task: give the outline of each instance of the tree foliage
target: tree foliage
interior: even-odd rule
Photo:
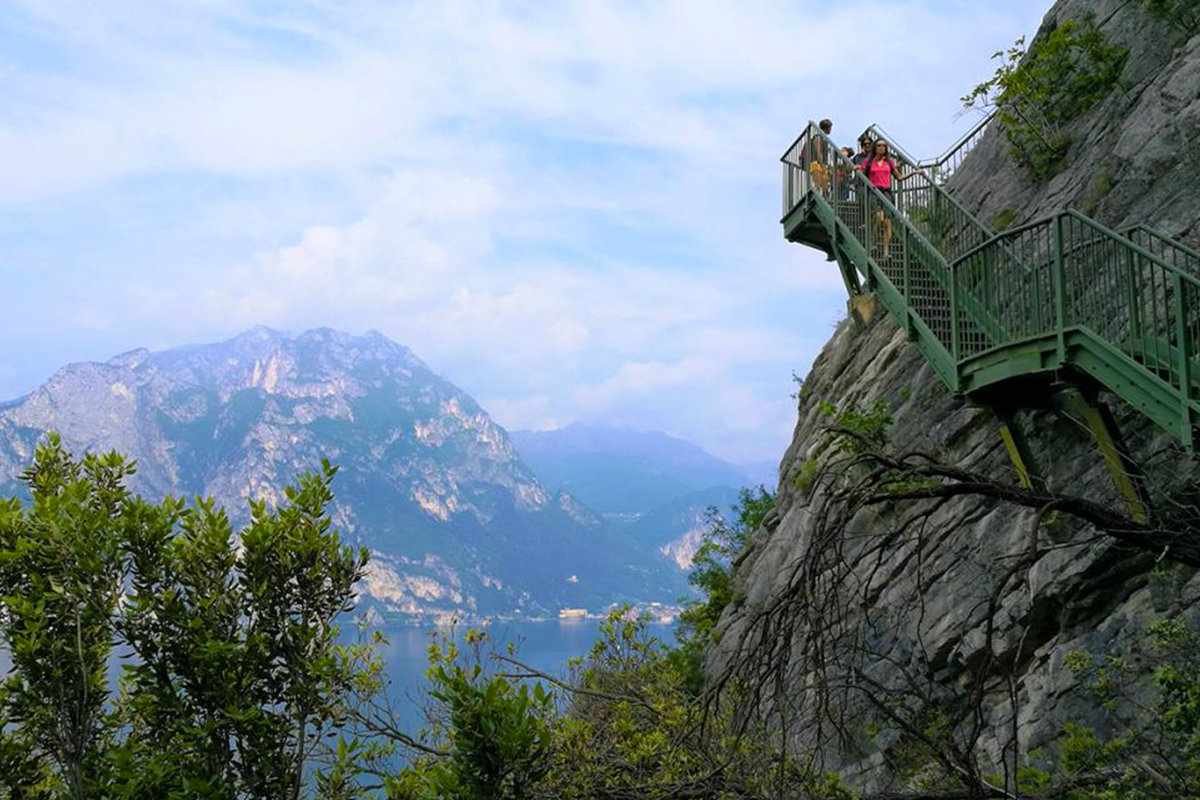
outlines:
[[[1200,30],[1200,6],[1193,0],[1139,0],[1141,6],[1150,15],[1166,22],[1185,36],[1189,38]]]
[[[749,540],[774,506],[774,495],[761,486],[754,490],[743,488],[735,505],[731,507],[732,521],[726,519],[716,507],[710,507],[706,513],[704,539],[694,555],[687,581],[701,593],[701,598],[685,603],[680,615],[677,636],[679,647],[671,656],[683,674],[690,691],[697,694],[702,687],[701,659],[724,609],[736,600],[732,574],[732,562],[745,548]]]
[[[1024,36],[1011,47],[992,56],[999,64],[991,78],[981,83],[962,99],[965,108],[996,108],[1001,129],[1011,145],[1011,154],[1037,176],[1046,176],[1052,173],[1069,150],[1072,140],[1067,127],[1112,91],[1117,86],[1128,55],[1127,49],[1110,43],[1097,26],[1092,15],[1079,19],[1062,22],[1047,34],[1036,39],[1027,51]]]
[[[385,782],[389,797],[407,800],[470,800],[485,797],[497,800],[525,800],[533,796],[533,789],[549,768],[548,754],[551,743],[552,696],[541,683],[530,685],[490,670],[481,650],[487,634],[471,631],[466,635],[467,659],[451,636],[430,646],[430,666],[426,674],[432,687],[431,696],[438,704],[444,721],[440,728],[446,752],[443,757],[425,757]]]
[[[302,476],[278,509],[252,504],[250,525],[235,535],[224,512],[205,499],[190,505],[171,497],[155,505],[131,494],[123,485],[136,467],[115,453],[74,460],[53,435],[37,450],[33,465],[23,476],[32,496],[28,508],[15,499],[0,504],[0,640],[12,655],[13,670],[0,691],[0,798],[299,798],[309,792],[305,777],[322,738],[339,722],[348,682],[336,655],[336,617],[350,608],[367,556],[343,547],[326,511],[336,470],[326,462],[321,473]],[[116,697],[108,687],[116,648],[123,668]]]

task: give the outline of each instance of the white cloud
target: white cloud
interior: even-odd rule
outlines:
[[[681,433],[722,454],[750,461],[777,455],[794,420],[787,375],[806,369],[842,304],[840,280],[818,255],[781,242],[778,226],[777,156],[808,117],[834,115],[841,137],[878,117],[920,152],[933,152],[951,138],[951,118],[965,75],[987,72],[987,55],[1036,22],[1033,0],[1018,9],[918,0],[864,0],[844,4],[718,0],[518,2],[312,0],[265,8],[247,0],[144,3],[103,0],[82,7],[25,0],[13,29],[51,54],[40,64],[1,54],[0,207],[44,215],[61,257],[87,271],[94,232],[59,221],[59,204],[106,209],[105,234],[134,254],[119,280],[87,280],[70,302],[45,312],[66,331],[103,330],[125,348],[149,342],[209,340],[260,322],[293,329],[316,325],[379,329],[408,345],[485,402],[503,423],[538,428],[586,417]],[[10,289],[32,306],[53,279],[24,276]],[[137,219],[122,240],[121,201]],[[98,309],[131,308],[119,319]]]

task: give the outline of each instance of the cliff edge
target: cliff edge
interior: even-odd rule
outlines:
[[[1018,481],[994,414],[950,394],[894,320],[881,311],[872,321],[842,321],[802,385],[794,439],[782,459],[776,507],[734,565],[737,600],[725,611],[707,665],[713,675],[754,653],[774,660],[773,680],[760,683],[758,702],[782,712],[783,735],[799,748],[814,745],[827,754],[827,764],[861,788],[880,790],[900,782],[904,742],[921,733],[920,724],[959,725],[998,771],[1015,747],[1022,755],[1053,744],[1070,721],[1105,729],[1106,720],[1083,694],[1067,660],[1072,652],[1136,655],[1144,646],[1146,625],[1151,618],[1200,614],[1200,580],[1195,571],[1123,546],[1083,524],[973,495],[855,508],[831,531],[830,502],[848,480],[813,481],[814,470],[830,458],[830,409],[876,409],[891,417],[886,445],[894,452],[925,452],[946,463],[1014,485]],[[1187,41],[1134,2],[1062,0],[1047,13],[1039,35],[1090,11],[1109,40],[1130,49],[1118,89],[1070,126],[1073,145],[1054,176],[1038,179],[1014,162],[995,124],[951,180],[950,191],[984,221],[1004,218],[1015,224],[1067,207],[1079,208],[1113,227],[1148,223],[1195,244],[1200,232],[1200,184],[1194,179],[1200,152],[1190,146],[1200,132],[1200,35]],[[1052,490],[1118,509],[1123,505],[1091,435],[1071,414],[1056,413],[1033,398],[1017,418]],[[1150,503],[1175,503],[1197,480],[1196,462],[1134,410],[1103,394],[1129,454],[1145,473]],[[1032,530],[1041,542],[1036,559],[1017,570],[1008,569],[1027,549]]]

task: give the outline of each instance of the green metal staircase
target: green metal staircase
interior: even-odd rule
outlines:
[[[900,150],[900,158],[927,171],[897,186],[894,203],[875,190],[813,123],[783,155],[783,225],[786,239],[819,249],[838,263],[849,292],[858,293],[863,282],[899,322],[945,384],[953,391],[997,408],[1034,406],[1048,384],[1072,383],[1113,392],[1172,435],[1190,453],[1196,450],[1200,405],[1200,253],[1144,225],[1118,234],[1073,209],[998,234],[971,214],[944,189],[947,180],[982,134],[986,119],[939,159],[919,163]],[[882,248],[884,220],[890,222],[893,235],[888,252]],[[868,133],[884,137],[874,126]]]

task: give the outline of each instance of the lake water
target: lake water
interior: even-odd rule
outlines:
[[[534,669],[559,677],[564,674],[568,660],[586,654],[599,637],[602,622],[598,620],[552,620],[543,622],[507,622],[493,623],[486,628],[493,649],[501,653],[510,641],[517,647],[517,658]],[[390,695],[397,704],[402,721],[414,732],[421,727],[421,702],[426,685],[427,649],[434,629],[393,628],[383,631],[389,642],[380,649],[385,659],[387,674],[391,681]],[[657,624],[651,628],[653,634],[665,642],[674,644],[674,626]]]
[[[517,647],[517,657],[532,668],[557,676],[563,675],[568,659],[586,654],[600,635],[601,620],[552,620],[543,622],[498,622],[485,627],[495,650],[502,652],[509,642]],[[424,675],[427,664],[427,651],[435,628],[397,627],[382,630],[388,642],[379,648],[386,662],[386,673],[390,681],[389,692],[403,729],[414,734],[421,728],[423,720],[421,709],[427,685]],[[667,642],[674,643],[674,628],[670,625],[652,625],[652,634]],[[7,653],[0,649],[0,675],[7,674],[10,664]],[[353,626],[343,624],[343,630],[349,638],[356,635]],[[465,627],[454,632],[460,638],[466,631]],[[114,685],[117,671],[113,669]]]

